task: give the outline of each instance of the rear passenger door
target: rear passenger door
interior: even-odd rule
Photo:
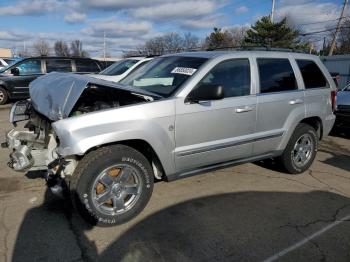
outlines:
[[[258,70],[258,80],[260,88],[257,98],[257,112],[256,135],[256,140],[253,147],[253,151],[255,155],[259,155],[279,150],[279,147],[283,136],[292,125],[299,119],[303,119],[305,115],[304,95],[303,90],[298,89],[298,82],[290,60],[287,58],[265,58],[261,57],[256,59]],[[294,68],[296,67],[294,62]]]
[[[72,72],[72,63],[71,59],[46,59],[45,63],[46,69],[46,73],[55,72]]]
[[[100,69],[98,65],[94,60],[84,59],[76,59],[75,61],[74,59],[75,65],[75,69],[76,73],[83,74],[87,74],[96,73],[100,72]]]

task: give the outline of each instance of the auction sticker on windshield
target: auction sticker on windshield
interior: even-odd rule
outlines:
[[[176,67],[170,72],[174,74],[179,74],[190,75],[190,76],[194,74],[195,73],[197,69],[193,68],[181,67]]]

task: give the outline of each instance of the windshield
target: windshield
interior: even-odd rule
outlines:
[[[202,64],[207,60],[206,58],[169,56],[170,57],[163,57],[154,59],[147,64],[141,67],[119,82],[122,84],[139,88],[151,92],[155,93],[164,97],[168,97],[180,87],[187,79],[191,77]]]
[[[140,60],[132,59],[127,59],[125,60],[119,61],[113,64],[105,69],[98,74],[102,75],[113,76],[122,74],[130,68]]]
[[[12,65],[15,61],[14,59],[3,59],[8,65]]]

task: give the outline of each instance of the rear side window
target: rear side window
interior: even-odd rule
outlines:
[[[79,72],[96,73],[100,71],[99,67],[98,66],[94,61],[90,60],[77,60],[75,61],[76,65],[76,71]]]
[[[225,97],[233,97],[249,95],[250,93],[250,65],[248,59],[236,59],[232,60],[229,60],[222,62],[217,65],[203,78],[199,84],[203,84],[220,85],[224,87],[224,93]]]
[[[327,81],[323,74],[315,62],[308,60],[296,60],[301,72],[304,81],[305,89],[318,88],[325,88],[329,86]]]
[[[260,84],[260,93],[265,93],[286,91],[298,89],[295,76],[291,65],[288,59],[260,58],[257,61],[259,70]]]
[[[59,72],[72,72],[71,60],[65,59],[48,59],[50,60],[46,60],[46,69],[47,73],[54,72],[52,71]]]

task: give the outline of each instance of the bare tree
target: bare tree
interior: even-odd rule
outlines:
[[[164,48],[167,52],[168,53],[172,53],[181,51],[185,48],[183,48],[183,43],[184,41],[181,35],[175,32],[171,32],[166,34],[162,37],[163,39]]]
[[[185,33],[187,34],[182,35],[176,32],[170,32],[161,36],[153,38],[147,41],[143,47],[139,47],[138,50],[147,54],[158,55],[162,55],[168,53],[173,53],[183,51],[196,49],[198,48],[199,38],[194,35],[190,33]]]
[[[246,37],[246,33],[249,28],[244,26],[240,27],[236,26],[238,27],[235,27],[229,28],[225,30],[231,36],[232,46],[238,46],[236,47],[242,46],[244,38]]]
[[[59,56],[67,57],[71,54],[69,52],[69,48],[67,44],[63,41],[56,41],[54,45],[54,50],[56,55]]]
[[[199,38],[196,36],[190,33],[185,33],[183,37],[183,46],[185,50],[191,50],[198,49],[199,47]]]
[[[71,52],[72,56],[79,57],[87,57],[88,55],[88,53],[87,52],[83,50],[83,45],[82,41],[78,40],[75,40],[71,42]]]
[[[43,39],[39,39],[38,41],[33,44],[34,53],[41,56],[45,56],[49,55],[50,49],[48,42]]]
[[[147,54],[156,55],[161,55],[165,54],[165,48],[164,39],[161,37],[156,37],[147,41],[146,41],[145,45],[144,50]]]

